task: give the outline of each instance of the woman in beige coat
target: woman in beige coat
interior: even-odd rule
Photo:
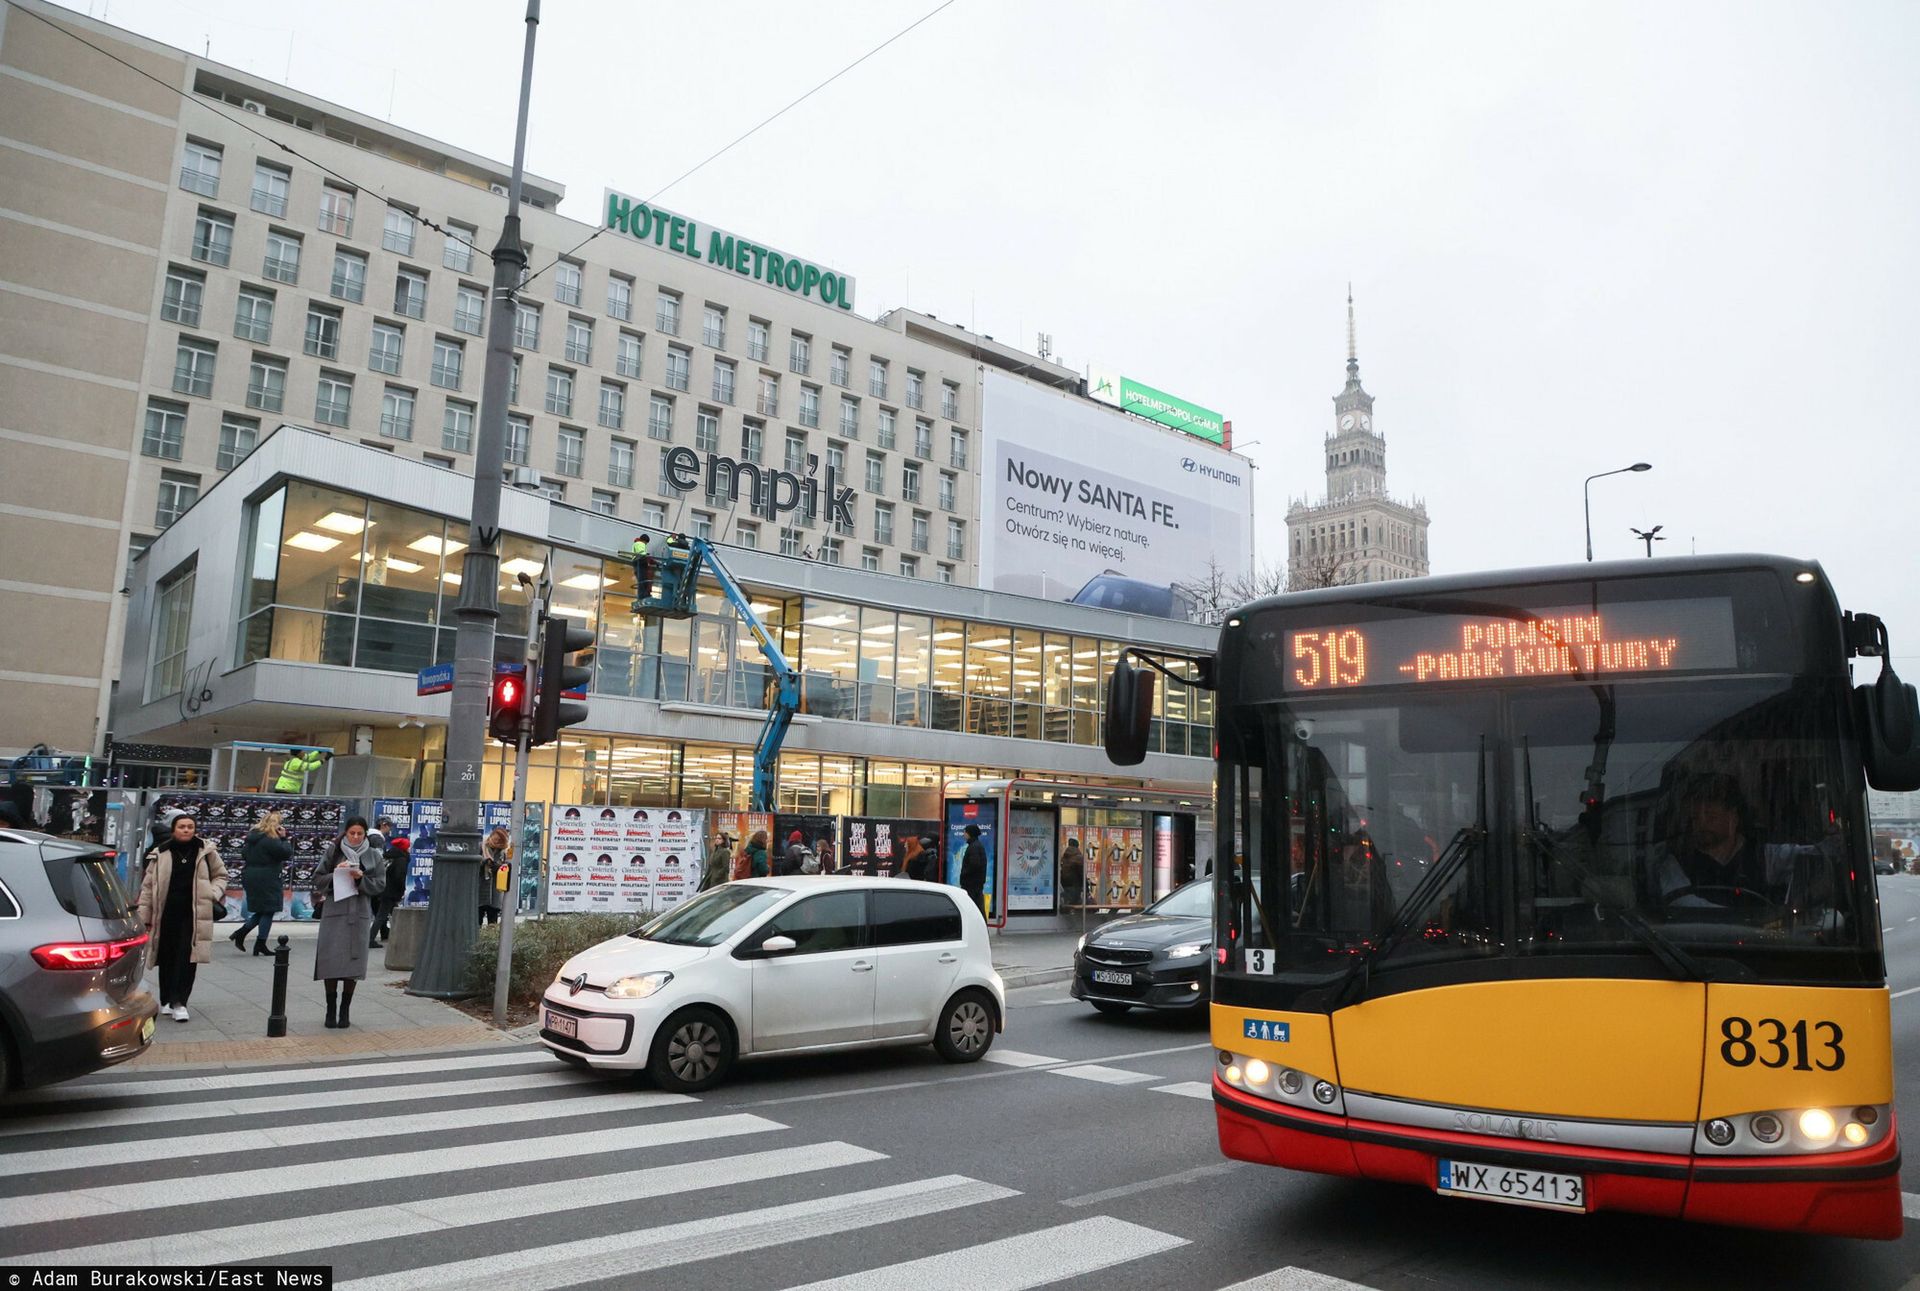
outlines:
[[[214,903],[224,900],[228,872],[213,842],[198,838],[195,817],[184,813],[173,818],[170,836],[151,850],[145,859],[137,907],[138,917],[149,933],[150,963],[158,969],[161,1010],[181,1023],[189,1020],[187,1006],[198,964],[210,962]]]

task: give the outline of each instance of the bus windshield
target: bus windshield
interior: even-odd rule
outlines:
[[[1358,957],[1374,972],[1425,966],[1469,978],[1477,961],[1563,956],[1569,972],[1695,973],[1747,980],[1862,980],[1879,973],[1878,930],[1858,811],[1841,757],[1842,681],[1751,674],[1687,680],[1565,681],[1380,695],[1337,691],[1223,708],[1223,795],[1241,833],[1245,865],[1223,889],[1220,914],[1245,947],[1270,947],[1282,973],[1346,974]],[[1529,973],[1558,971],[1538,961]]]

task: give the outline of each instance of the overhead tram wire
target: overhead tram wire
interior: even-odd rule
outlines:
[[[944,0],[940,4],[785,105],[644,199],[650,204],[691,176],[870,58],[954,4],[958,0]],[[604,224],[574,246],[561,253],[539,270],[526,276],[520,285],[525,286],[578,252],[607,230]]]
[[[79,33],[13,0],[0,0],[15,12],[30,17],[160,87],[174,94],[186,102],[199,106],[361,193],[365,193],[387,206],[403,210],[419,223],[446,236],[491,260],[491,252],[476,245],[420,213],[418,209],[400,205],[376,188],[358,182],[305,154],[287,143],[264,132],[242,118],[215,106],[214,101],[188,92],[157,77],[88,39]]]

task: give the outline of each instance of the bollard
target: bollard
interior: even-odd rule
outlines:
[[[288,972],[290,959],[289,940],[284,933],[277,938],[277,946],[273,953],[274,963],[271,1003],[266,1035],[271,1038],[283,1038],[287,1033],[286,1000]]]

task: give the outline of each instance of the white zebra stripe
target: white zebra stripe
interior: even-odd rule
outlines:
[[[545,1050],[503,1049],[500,1053],[285,1070],[256,1069],[201,1076],[137,1079],[130,1075],[107,1076],[19,1093],[9,1099],[10,1106],[197,1092],[215,1093],[224,1099],[243,1099],[273,1095],[289,1087],[333,1083],[351,1084],[365,1079],[383,1079],[405,1075],[541,1064],[558,1072],[571,1073]],[[256,1078],[266,1082],[257,1086],[246,1083]]]
[[[898,1291],[902,1288],[935,1287],[965,1287],[969,1291],[1023,1291],[1139,1259],[1188,1244],[1186,1239],[1108,1216],[1101,1216],[807,1284],[792,1291]]]
[[[1296,1267],[1289,1266],[1238,1283],[1221,1291],[1373,1291],[1364,1285]]]

